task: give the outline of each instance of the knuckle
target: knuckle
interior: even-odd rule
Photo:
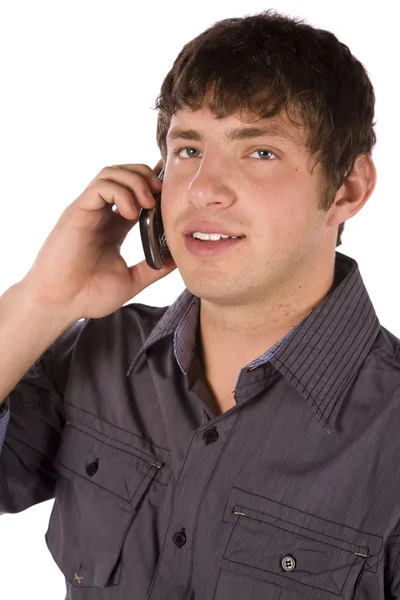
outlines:
[[[151,186],[151,182],[149,176],[153,177],[154,173],[148,165],[142,164],[135,164],[136,169],[142,168],[147,170],[149,175],[134,170],[125,168],[117,165],[104,167],[100,172],[88,185],[91,189],[99,187],[118,190],[118,195],[131,203],[135,205],[141,205],[140,198],[146,197],[153,198],[153,194]],[[115,175],[118,168],[121,172],[121,176]]]
[[[110,176],[111,172],[115,173],[116,166],[106,166],[101,170],[100,174],[105,178],[104,176]]]
[[[94,178],[90,184],[91,187],[102,185],[107,181],[106,178],[99,176],[98,175],[95,179]]]
[[[108,172],[108,171],[113,168],[109,166],[106,166],[102,168],[98,175],[100,176],[101,175]]]
[[[139,165],[138,166],[146,172],[151,173],[152,171],[151,167],[149,165],[142,163]]]

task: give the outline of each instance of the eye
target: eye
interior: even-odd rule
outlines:
[[[256,157],[259,158],[260,158],[264,160],[268,160],[269,156],[267,155],[271,155],[274,157],[276,156],[273,152],[267,149],[257,149],[256,151],[249,155],[252,156],[255,154],[259,155]]]
[[[179,156],[181,158],[195,158],[200,157],[195,153],[200,153],[200,151],[195,148],[191,147],[182,147],[174,150],[173,153],[175,156]],[[187,152],[186,156],[182,153],[184,153]]]

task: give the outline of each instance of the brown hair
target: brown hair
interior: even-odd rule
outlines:
[[[199,109],[206,98],[211,113],[217,118],[244,111],[262,118],[270,118],[285,112],[292,124],[305,127],[306,149],[322,164],[326,187],[321,191],[320,208],[326,210],[332,205],[336,193],[353,169],[357,155],[361,153],[370,155],[376,142],[373,119],[375,100],[374,89],[365,68],[331,32],[313,27],[296,18],[286,16],[269,10],[259,14],[219,21],[184,46],[164,80],[154,108],[158,109],[157,142],[164,160],[166,159],[166,137],[172,116],[181,108]],[[344,223],[340,223],[336,245],[340,246]],[[301,118],[297,122],[292,116]]]

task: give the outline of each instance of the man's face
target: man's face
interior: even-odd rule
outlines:
[[[162,214],[166,238],[176,264],[186,286],[192,293],[204,299],[222,304],[242,304],[265,300],[274,285],[287,284],[290,278],[294,285],[302,285],[303,273],[313,268],[318,257],[332,255],[335,247],[337,227],[326,227],[327,213],[318,208],[323,181],[320,164],[311,172],[314,162],[303,145],[304,130],[296,127],[281,118],[258,120],[252,123],[243,122],[238,114],[217,120],[206,107],[195,111],[183,108],[172,118],[167,137],[167,156],[162,195]],[[222,249],[223,241],[209,242],[221,246],[221,251],[199,256],[189,251],[185,232],[192,221],[208,224],[212,222],[222,226],[212,229],[216,233],[224,227],[229,232],[246,236],[231,246]],[[272,127],[277,131],[257,132],[253,130]],[[205,227],[196,227],[195,231],[204,231]]]

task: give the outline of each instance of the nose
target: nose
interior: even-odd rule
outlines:
[[[187,198],[197,209],[210,204],[220,204],[222,209],[234,203],[235,198],[235,194],[230,181],[228,168],[211,157],[203,158],[199,167],[194,174],[188,189]]]

